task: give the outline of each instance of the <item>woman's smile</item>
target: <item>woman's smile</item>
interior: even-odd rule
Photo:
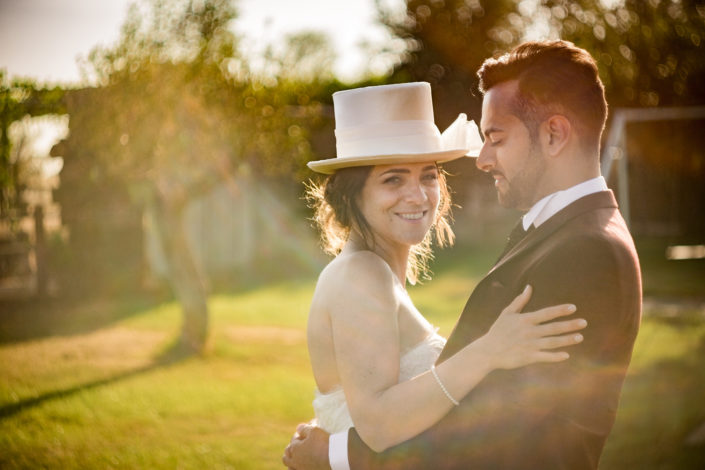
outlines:
[[[422,219],[427,213],[428,212],[426,209],[425,211],[409,212],[399,212],[395,214],[405,220],[414,221]]]

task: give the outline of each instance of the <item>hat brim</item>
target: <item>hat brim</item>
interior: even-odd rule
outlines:
[[[437,152],[416,154],[404,154],[351,157],[334,158],[308,162],[307,165],[310,169],[319,173],[327,174],[331,174],[339,169],[351,167],[385,165],[401,163],[410,163],[433,162],[441,163],[451,161],[463,157],[468,153],[468,149],[454,149]]]

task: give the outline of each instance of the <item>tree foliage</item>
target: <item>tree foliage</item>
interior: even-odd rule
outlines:
[[[614,106],[649,106],[705,104],[705,89],[702,85],[705,80],[705,4],[702,0],[625,0],[612,7],[606,6],[598,0],[569,1],[565,0],[543,0],[541,16],[549,18],[552,28],[559,36],[587,49],[597,58],[603,80],[606,86],[610,103]]]
[[[152,216],[167,261],[170,285],[184,310],[183,342],[192,349],[202,349],[207,333],[206,291],[203,277],[195,263],[184,232],[183,216],[187,204],[221,184],[236,185],[236,175],[243,173],[296,180],[311,157],[310,129],[321,124],[322,106],[318,98],[329,74],[329,49],[323,37],[303,34],[289,38],[289,47],[272,56],[264,68],[255,72],[238,51],[238,39],[229,26],[237,13],[229,0],[153,0],[132,6],[116,45],[96,48],[84,62],[84,74],[93,77],[100,87],[72,91],[65,99],[71,117],[69,138],[55,151],[65,156],[64,185],[71,179],[87,188],[81,177],[85,175],[110,187],[113,196],[128,194],[130,201]],[[77,209],[81,202],[68,203],[77,188],[62,188],[64,210]],[[100,192],[100,187],[93,184],[90,190]],[[315,71],[316,76],[303,75]]]
[[[473,117],[478,118],[480,100],[472,95],[477,88],[476,71],[485,59],[517,43],[521,38],[521,23],[514,0],[481,1],[477,0],[407,0],[405,14],[399,17],[377,2],[381,20],[389,29],[394,36],[404,40],[407,47],[400,64],[391,76],[393,81],[421,80],[430,82],[433,88],[434,104],[438,121],[448,123],[460,112],[469,112]]]
[[[438,94],[440,107],[475,105],[475,113],[478,100],[468,101],[461,98],[459,93],[475,90],[477,82],[475,74],[484,59],[507,50],[528,37],[560,37],[587,49],[597,58],[611,106],[685,105],[705,102],[705,88],[701,85],[705,79],[705,4],[702,0],[627,0],[606,2],[602,0],[540,0],[536,3],[516,0],[489,1],[473,0],[406,0],[406,13],[398,20],[378,2],[382,22],[388,26],[393,35],[406,41],[408,49],[395,73],[396,80],[426,80],[434,86],[434,100]]]

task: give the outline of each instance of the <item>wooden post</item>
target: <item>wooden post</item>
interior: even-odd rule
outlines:
[[[631,229],[630,203],[629,196],[629,165],[626,148],[626,140],[625,133],[622,133],[619,139],[619,147],[621,150],[618,161],[618,170],[617,174],[618,178],[618,193],[619,209],[623,217],[628,228]]]
[[[41,298],[47,295],[48,278],[46,241],[44,223],[44,213],[43,206],[39,205],[34,208],[35,240],[36,274],[36,295]]]

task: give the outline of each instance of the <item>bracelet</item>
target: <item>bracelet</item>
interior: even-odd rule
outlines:
[[[447,397],[453,404],[453,405],[458,406],[459,402],[453,398],[444,385],[441,381],[436,371],[435,365],[432,365],[430,369],[436,381],[441,389]]]

